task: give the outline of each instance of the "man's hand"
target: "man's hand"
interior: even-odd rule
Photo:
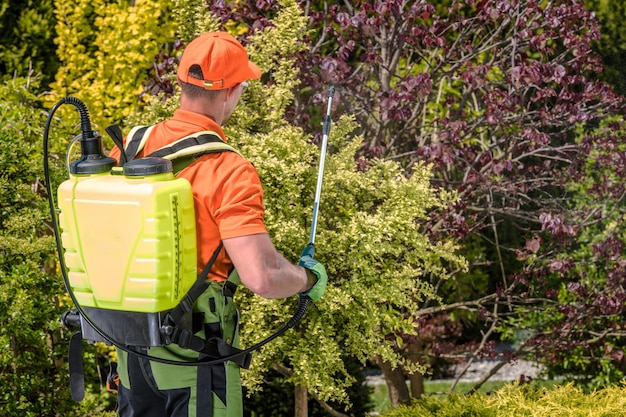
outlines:
[[[328,279],[325,267],[320,263],[314,259],[315,249],[313,245],[309,244],[304,249],[298,264],[314,274],[317,279],[316,283],[308,290],[301,294],[309,297],[314,302],[320,299],[324,294]]]

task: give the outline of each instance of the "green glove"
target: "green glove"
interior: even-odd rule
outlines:
[[[307,296],[314,302],[318,300],[323,296],[327,283],[328,277],[324,266],[314,259],[315,250],[314,245],[310,244],[305,247],[299,260],[298,265],[303,267],[310,271],[317,277],[317,281],[312,288],[303,293],[303,295]]]

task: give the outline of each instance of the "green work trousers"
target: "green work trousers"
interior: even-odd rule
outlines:
[[[243,416],[242,392],[240,380],[239,365],[231,361],[209,366],[184,366],[159,363],[118,350],[118,371],[120,378],[118,393],[118,417],[239,417]],[[195,334],[205,339],[217,336],[238,348],[238,313],[232,297],[223,294],[223,283],[213,283],[196,301],[193,309],[195,321],[201,323],[201,329]],[[149,356],[178,361],[196,361],[206,359],[203,354],[171,344],[163,347],[154,347],[147,350]]]

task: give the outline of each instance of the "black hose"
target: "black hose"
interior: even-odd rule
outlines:
[[[81,126],[81,131],[84,135],[88,132],[92,132],[88,109],[84,103],[80,100],[74,97],[68,96],[61,100],[64,103],[71,104],[75,106],[78,111],[80,116]]]

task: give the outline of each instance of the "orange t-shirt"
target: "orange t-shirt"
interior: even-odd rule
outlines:
[[[178,178],[185,178],[191,183],[193,192],[196,218],[198,254],[198,272],[202,270],[220,243],[224,239],[263,233],[267,233],[264,221],[263,191],[257,172],[251,163],[236,153],[227,151],[203,155],[189,165],[178,174]],[[172,118],[155,125],[143,150],[137,157],[144,156],[174,141],[197,132],[205,130],[213,131],[226,141],[223,130],[215,121],[203,115],[179,109],[175,111]],[[226,281],[233,264],[223,248],[209,274],[209,279],[217,281]],[[120,151],[115,147],[109,155],[119,161]]]

